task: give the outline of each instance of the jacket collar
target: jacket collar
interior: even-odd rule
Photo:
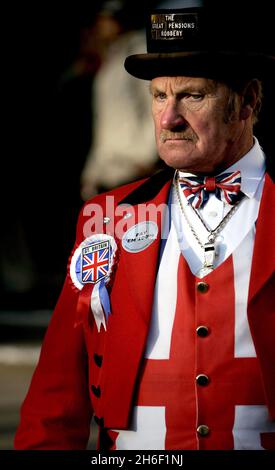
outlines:
[[[161,190],[166,183],[173,177],[175,170],[169,167],[168,167],[163,170],[159,171],[149,178],[146,181],[120,201],[119,201],[118,205],[129,204],[133,206],[139,204],[145,203],[155,198]]]

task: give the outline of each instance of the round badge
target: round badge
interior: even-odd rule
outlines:
[[[144,250],[152,244],[157,237],[158,231],[158,227],[156,223],[151,221],[145,221],[135,225],[128,230],[124,235],[122,239],[122,246],[127,252],[136,253],[140,252]]]
[[[70,276],[75,286],[80,290],[82,289],[85,284],[90,283],[95,284],[103,279],[104,279],[105,284],[109,281],[114,263],[117,246],[113,237],[105,234],[97,234],[89,237],[80,244],[75,251],[72,257],[70,265]]]

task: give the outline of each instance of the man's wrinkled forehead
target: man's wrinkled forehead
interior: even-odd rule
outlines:
[[[189,77],[180,76],[176,77],[158,77],[151,80],[150,87],[151,92],[158,90],[165,91],[170,90],[174,93],[189,92],[194,91],[204,93],[210,93],[216,90],[218,86],[218,82],[215,80],[199,77]]]

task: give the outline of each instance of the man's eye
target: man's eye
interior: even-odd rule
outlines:
[[[195,93],[194,93],[192,94],[191,94],[188,96],[187,97],[194,101],[199,101],[203,99],[204,95]]]
[[[164,93],[156,93],[154,96],[156,100],[160,101],[164,101],[166,98],[166,94]]]

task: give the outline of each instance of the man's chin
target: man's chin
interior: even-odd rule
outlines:
[[[160,157],[166,164],[166,165],[175,169],[187,168],[186,172],[187,171],[189,166],[192,166],[192,164],[188,155],[178,154],[175,152],[169,153],[171,152],[168,153],[159,153]]]
[[[167,166],[176,170],[180,170],[184,168],[184,167],[187,168],[187,169],[184,169],[184,171],[189,171],[188,168],[183,163],[177,160],[163,160]]]

